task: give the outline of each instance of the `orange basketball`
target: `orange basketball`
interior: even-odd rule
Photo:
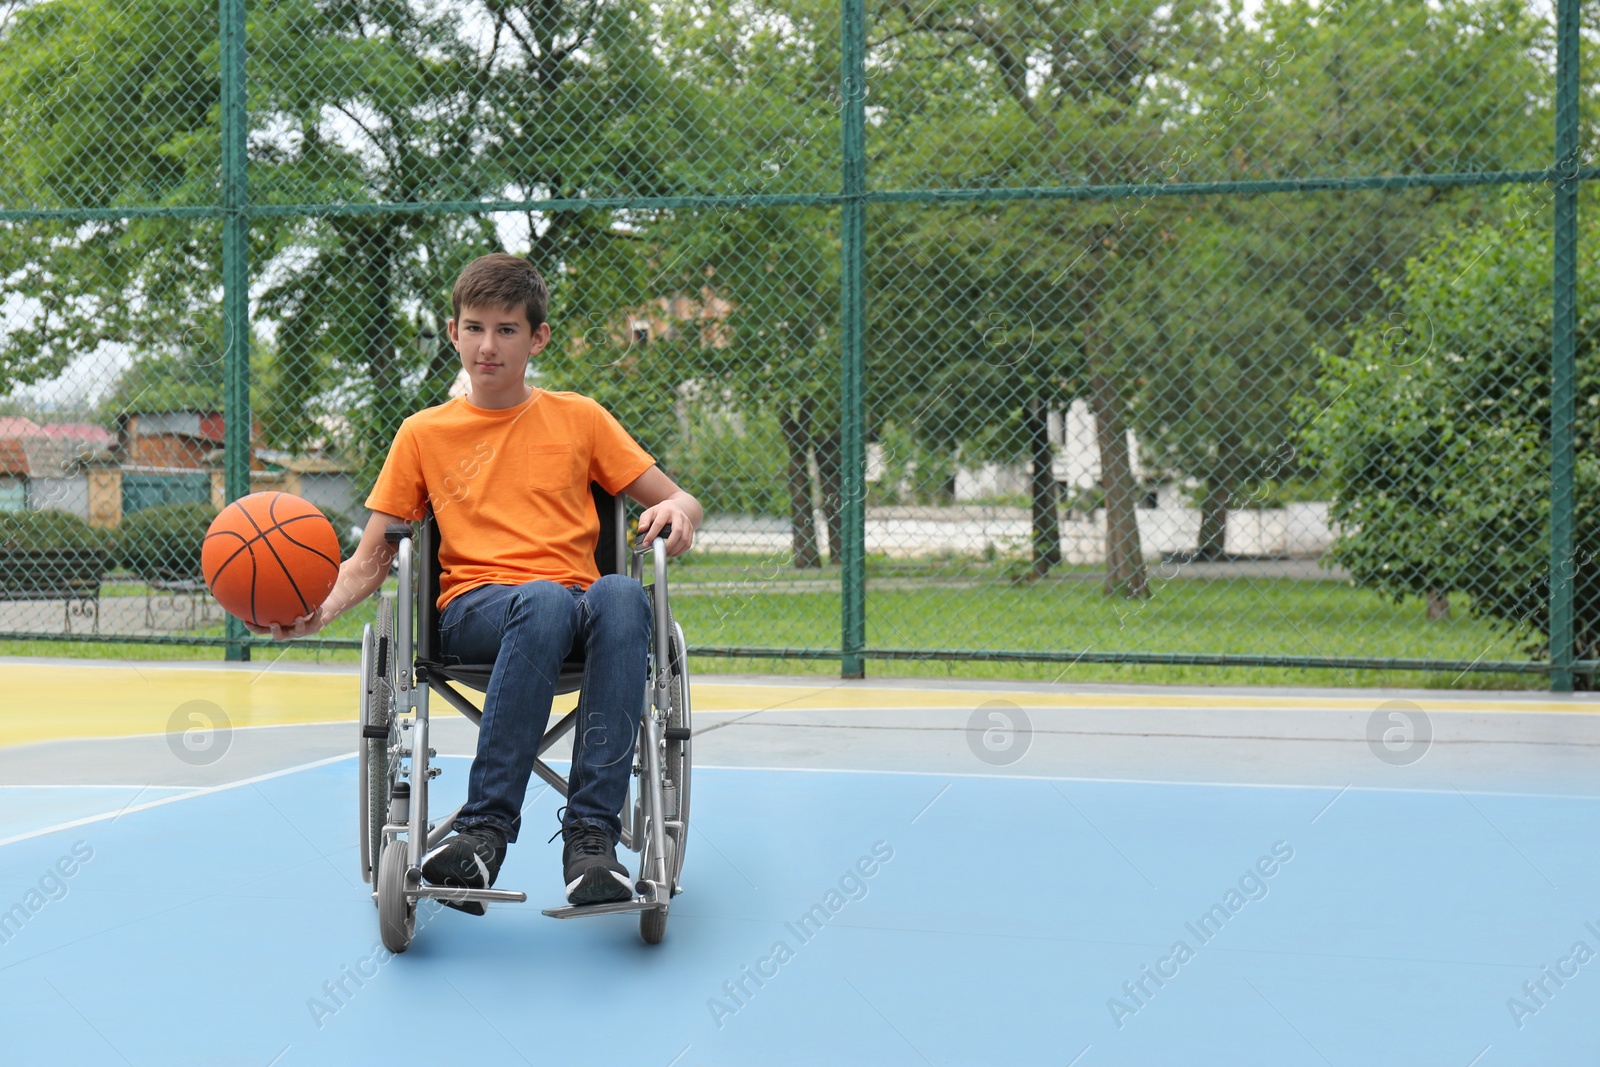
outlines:
[[[211,524],[203,541],[201,557],[203,575],[214,598],[232,615],[262,627],[276,623],[284,627],[317,608],[334,588],[340,562],[340,549],[334,527],[314,504],[284,492],[268,491],[248,495],[225,507]]]

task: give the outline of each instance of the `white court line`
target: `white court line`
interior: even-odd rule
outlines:
[[[956,778],[1109,784],[1307,790],[1323,791],[1337,788],[1331,784],[1231,782],[1166,780],[1134,778],[1105,778],[1057,775],[992,774],[948,771],[912,771],[887,769],[787,767],[708,764],[693,767],[696,771],[719,770],[908,776],[939,779]],[[1499,791],[1420,788],[1352,785],[1344,788],[1359,792],[1437,794],[1449,796],[1464,794],[1477,796],[1585,800],[1600,800],[1600,795],[1531,793]]]
[[[116,818],[129,813],[146,810],[203,795],[207,795],[304,771],[355,757],[356,753],[351,752],[236,781],[214,786],[198,787],[175,796],[160,798],[147,803],[82,818],[27,832],[0,840],[2,846],[67,829]]]
[[[1130,713],[1168,712],[1179,714],[1212,713],[1223,716],[1257,713],[1271,714],[1308,713],[1366,715],[1377,705],[1341,706],[1282,705],[1242,707],[1187,704],[1152,704],[1148,705],[1067,703],[1031,704],[1019,705],[1028,712],[1039,711]],[[814,712],[970,712],[968,705],[931,705],[897,704],[889,706],[838,705],[834,706],[795,706],[695,709],[694,715],[751,714],[802,714]],[[1576,714],[1600,714],[1600,703],[1575,704],[1563,709],[1518,707],[1508,703],[1484,706],[1462,706],[1426,709],[1429,715],[1500,714],[1570,716]]]
[[[706,765],[696,769],[703,771],[790,772],[816,774],[882,775],[943,779],[956,778],[1105,784],[1324,791],[1335,788],[1331,784],[1218,782],[1012,774],[1008,775],[944,771],[912,771],[885,769],[788,767],[769,766]],[[196,788],[177,796],[162,798],[149,803],[79,819],[0,840],[2,846],[61,830],[115,818],[123,815],[312,769],[356,757],[352,752],[221,785]],[[1459,795],[1590,801],[1600,800],[1600,796],[1503,791],[1359,786],[1345,786],[1345,791],[1376,793]],[[472,759],[472,755],[442,754],[438,758]]]
[[[1070,704],[1028,704],[1024,710],[1031,712],[1215,712],[1230,716],[1242,712],[1290,713],[1297,712],[1346,713],[1359,715],[1367,710],[1342,707],[1197,707],[1191,705]],[[955,705],[895,705],[891,707],[862,707],[858,705],[843,704],[826,707],[722,707],[699,710],[698,715],[802,715],[812,712],[857,712],[866,714],[878,712],[965,712],[966,708]],[[1571,715],[1572,711],[1600,713],[1600,704],[1578,705],[1572,710],[1529,710],[1512,707],[1458,707],[1430,710],[1429,715],[1481,715],[1485,713],[1514,713],[1518,715]],[[93,734],[87,737],[47,737],[12,745],[0,744],[0,753],[30,745],[88,741],[132,741],[141,737],[171,737],[170,731],[153,731],[146,734]],[[354,718],[330,718],[306,723],[246,723],[242,726],[229,726],[230,732],[251,729],[293,729],[299,726],[356,726]],[[447,708],[429,712],[429,717],[457,718],[466,722],[466,714]],[[571,714],[571,710],[552,710],[549,717],[558,718]],[[1286,737],[1283,741],[1307,741],[1302,737]],[[806,725],[811,723],[778,723],[779,726]],[[848,729],[851,723],[840,723],[837,728]],[[1280,741],[1277,737],[1267,737],[1267,741]]]
[[[13,745],[0,745],[0,751],[9,748],[20,748],[24,745],[63,742],[102,741],[117,741],[147,738],[164,738],[173,736],[173,731],[156,731],[147,733],[52,737]],[[358,726],[358,719],[349,719],[303,722],[245,724],[239,726],[227,725],[226,729],[230,732],[292,728],[299,727]],[[220,732],[222,726],[215,729]]]
[[[77,784],[43,783],[34,784],[20,783],[0,784],[0,789],[92,789],[141,790],[145,791],[158,790],[168,790],[189,791],[203,787],[189,786],[165,786],[126,784]]]
[[[149,671],[153,673],[179,671],[246,673],[258,669],[261,661],[232,662],[220,661],[147,661],[106,658],[0,657],[0,670],[7,668],[39,667],[55,669],[71,668]],[[352,663],[315,667],[274,668],[274,673],[337,678],[348,676],[359,677],[359,663]],[[116,635],[102,635],[113,642]]]
[[[54,737],[13,744],[0,743],[0,755],[8,749],[21,748],[27,745],[100,741],[112,742],[136,739],[163,738],[173,736],[171,731],[158,731],[149,733]],[[290,729],[302,727],[351,727],[359,725],[357,718],[350,719],[298,722],[248,724],[237,726],[230,725],[226,728],[231,732],[239,732],[251,730]],[[430,710],[430,719],[441,716],[466,720],[457,711],[448,708],[441,711]],[[552,712],[552,718],[563,716],[569,711]]]
[[[1166,696],[1165,692],[1152,692],[1129,685],[1129,691],[1052,692],[1048,687],[1054,683],[1014,679],[958,679],[955,687],[939,682],[919,685],[916,678],[837,679],[833,677],[712,675],[695,680],[694,686],[710,689],[748,687],[807,690],[818,694],[842,690],[847,692],[1013,694],[1059,695],[1078,699],[1089,697]],[[1519,703],[1523,701],[1568,702],[1545,691],[1525,690],[1491,692],[1401,688],[1359,687],[1336,693],[1319,692],[1286,694],[1267,692],[1273,687],[1237,687],[1225,693],[1186,692],[1207,699],[1280,697],[1299,701],[1342,700],[1365,702],[1369,697],[1393,699],[1393,693],[1412,700]],[[165,671],[255,672],[258,662],[194,661],[147,661],[104,659],[61,659],[46,657],[0,657],[0,670],[7,666],[86,667],[96,669],[137,669],[157,673]],[[359,665],[353,662],[272,667],[273,673],[338,678],[359,675]],[[1579,693],[1560,695],[1584,710],[1600,712],[1600,699]]]
[[[1053,693],[1047,689],[1032,687],[1026,679],[961,679],[959,688],[946,685],[917,685],[915,679],[868,679],[864,680],[818,679],[789,680],[786,676],[741,676],[725,678],[716,675],[693,682],[695,686],[709,689],[747,687],[809,690],[818,694],[843,689],[850,692],[1059,695],[1076,699],[1090,697],[1165,696],[1130,687],[1131,691]],[[1393,693],[1403,694],[1402,699],[1434,701],[1460,700],[1464,704],[1501,702],[1510,705],[1526,701],[1554,702],[1556,698],[1546,691],[1472,692],[1451,693],[1447,690],[1372,687],[1351,689],[1340,693],[1289,694],[1284,699],[1301,701],[1340,700],[1365,702],[1369,698],[1394,699]],[[258,662],[192,661],[145,661],[106,659],[60,659],[44,657],[0,657],[0,671],[7,667],[33,667],[137,670],[158,673],[165,671],[231,672],[246,673],[256,670]],[[320,665],[272,666],[273,673],[336,678],[359,675],[358,663]],[[1255,699],[1283,694],[1247,691],[1220,693],[1188,693],[1209,700],[1236,697]],[[1572,694],[1571,704],[1584,711],[1600,712],[1600,700],[1580,694]],[[1282,710],[1318,710],[1322,709],[1290,708]],[[1155,710],[1167,710],[1171,706],[1164,705]]]

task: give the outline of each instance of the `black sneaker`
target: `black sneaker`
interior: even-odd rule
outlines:
[[[472,888],[488,888],[493,885],[506,853],[505,838],[488,826],[480,826],[457,832],[424,856],[421,869],[425,880],[433,885]],[[482,916],[487,912],[482,901],[439,900],[441,904],[473,915]]]
[[[608,830],[590,825],[564,825],[560,832],[564,839],[563,858],[567,901],[574,905],[594,904],[630,900],[633,894],[633,887],[626,868],[615,858],[615,847]]]

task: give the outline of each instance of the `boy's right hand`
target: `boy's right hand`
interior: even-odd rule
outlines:
[[[241,620],[246,629],[257,635],[269,635],[276,641],[281,641],[312,636],[326,626],[332,620],[324,617],[322,604],[309,613],[296,619],[286,627],[275,623],[263,627]]]

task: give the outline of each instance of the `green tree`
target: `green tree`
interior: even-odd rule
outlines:
[[[1204,0],[1174,4],[1131,0],[1105,5],[1003,3],[984,7],[942,2],[896,3],[886,13],[876,65],[886,72],[872,85],[886,116],[872,166],[892,183],[915,187],[981,184],[1015,186],[1104,184],[1144,180],[1157,169],[1162,94],[1151,86],[1170,86],[1203,65],[1217,38],[1218,5]],[[977,272],[999,300],[963,326],[982,335],[985,318],[1018,318],[1054,337],[1067,328],[1074,334],[1082,376],[1065,376],[1061,344],[1051,342],[1043,373],[1012,375],[998,409],[988,409],[991,424],[1010,422],[1023,431],[1017,451],[1031,457],[1036,574],[1059,558],[1055,497],[1041,415],[1072,392],[1086,392],[1096,412],[1107,513],[1106,593],[1140,598],[1147,594],[1135,509],[1137,493],[1124,427],[1136,369],[1105,317],[1130,252],[1146,247],[1162,208],[1131,216],[1115,203],[1005,210],[977,204],[969,212],[1012,227],[995,227],[996,239],[1015,246],[1011,259],[1035,260],[1050,280],[1045,299],[1030,310],[1000,279]],[[938,223],[918,226],[931,240],[941,240]]]
[[[188,0],[143,0],[129,7],[96,0],[51,0],[16,10],[0,34],[0,140],[13,149],[0,156],[0,202],[52,209],[125,205],[180,207],[216,203],[219,153],[215,124],[219,93],[214,57],[218,32],[215,6]],[[221,354],[221,333],[215,298],[220,231],[214,220],[170,218],[99,218],[82,221],[0,222],[0,285],[19,312],[0,324],[0,392],[57,376],[70,360],[112,342],[161,358],[210,360]]]
[[[1153,461],[1175,474],[1195,476],[1202,486],[1199,558],[1217,558],[1224,548],[1228,507],[1240,507],[1267,471],[1281,472],[1294,426],[1291,399],[1311,386],[1313,343],[1337,344],[1343,328],[1387,303],[1377,279],[1392,274],[1429,237],[1497,213],[1494,200],[1474,191],[1442,189],[1229,199],[1194,205],[1171,231],[1170,253],[1149,259],[1124,327],[1145,333],[1146,372],[1136,422]],[[1517,3],[1477,0],[1425,5],[1389,1],[1321,7],[1296,0],[1265,5],[1258,30],[1235,23],[1227,34],[1230,75],[1194,82],[1208,167],[1269,175],[1360,174],[1536,167],[1548,153],[1550,27]],[[1243,62],[1251,54],[1272,56],[1267,67]]]
[[[838,215],[832,208],[718,207],[673,210],[630,220],[631,255],[613,243],[587,255],[572,284],[610,270],[606,283],[582,296],[583,340],[564,363],[552,361],[565,380],[597,396],[615,395],[631,380],[693,384],[695,398],[683,400],[714,415],[733,414],[746,434],[768,434],[764,446],[782,454],[794,566],[819,566],[821,536],[813,515],[813,495],[819,497],[833,555],[840,551],[842,458],[839,450]],[[651,113],[670,117],[675,157],[665,173],[673,191],[743,195],[818,190],[837,186],[839,102],[836,68],[817,59],[837,49],[838,6],[829,4],[766,6],[718,1],[690,8],[663,6],[653,32],[673,89]],[[674,339],[638,342],[622,321],[633,311],[663,315],[662,307],[688,306],[690,317],[673,322]],[[692,441],[669,433],[674,448],[699,456]],[[658,133],[646,140],[654,147],[668,142]]]
[[[1019,238],[1049,221],[1050,211],[996,207],[983,211],[894,213],[874,228],[869,264],[868,409],[881,437],[893,438],[896,429],[925,447],[973,461],[1024,462],[1031,468],[1033,574],[1042,575],[1061,560],[1052,452],[1048,436],[1048,412],[1063,410],[1084,388],[1085,375],[1078,331],[1080,288],[1062,273],[1058,246]]]
[[[1381,0],[1357,5],[1268,4],[1254,15],[1207,4],[1101,6],[1097,8],[893,6],[873,95],[886,117],[872,167],[882,183],[925,186],[1141,182],[1538,166],[1546,156],[1550,31],[1513,2],[1469,0],[1431,6]],[[1024,248],[1047,246],[1080,287],[1076,319],[1086,372],[1082,384],[1100,416],[1110,518],[1108,584],[1139,588],[1131,474],[1119,421],[1130,417],[1148,451],[1147,464],[1200,479],[1204,493],[1200,554],[1221,554],[1228,506],[1282,455],[1292,432],[1290,398],[1310,384],[1312,340],[1330,338],[1384,300],[1374,278],[1395,268],[1426,234],[1483,215],[1483,199],[1476,193],[1423,191],[1213,200],[1146,198],[1008,212],[1016,232],[992,237]],[[919,237],[961,247],[957,209],[939,223],[900,222],[908,262],[938,263],[942,253],[913,251]],[[1016,454],[1028,454],[1025,412],[1035,399],[1020,385],[987,414],[1018,429]],[[940,292],[952,277],[984,273],[977,259],[958,266],[945,262],[923,287]],[[1020,310],[997,302],[989,318],[1006,318]],[[968,209],[971,216],[1008,214],[984,204]],[[1049,488],[1036,482],[1035,516],[1050,514],[1038,497]],[[1061,301],[1040,306],[1037,319],[1049,319]]]
[[[639,119],[630,110],[674,97],[649,46],[640,8],[631,3],[454,4],[430,9],[357,1],[331,5],[289,0],[252,13],[250,183],[257,203],[325,205],[294,221],[266,214],[252,225],[252,264],[265,285],[257,306],[264,343],[255,354],[268,441],[290,449],[327,436],[350,453],[361,481],[372,477],[398,421],[411,410],[442,400],[455,372],[450,346],[418,342],[442,335],[450,285],[463,262],[507,242],[492,215],[362,210],[361,205],[663,191],[680,145],[663,135],[638,150]],[[101,0],[48,0],[19,12],[0,38],[0,135],[32,149],[0,161],[0,186],[9,202],[46,206],[205,205],[218,202],[217,9],[194,0],[139,0],[111,11]],[[219,229],[214,220],[114,219],[4,225],[0,277],[34,312],[1,340],[0,386],[9,387],[59,374],[67,358],[109,343],[125,344],[150,365],[129,377],[122,399],[176,367],[209,368],[220,364]],[[634,249],[606,211],[527,218],[530,253],[561,290],[577,266],[587,277],[566,293],[568,311],[621,306],[605,281],[629,275]],[[212,387],[207,372],[187,375],[201,392]]]
[[[657,136],[647,153],[633,145],[637,119],[629,109],[673,98],[648,47],[639,9],[624,3],[519,3],[420,9],[376,3],[303,8],[303,19],[319,31],[274,53],[272,66],[282,72],[272,111],[295,131],[277,165],[285,177],[273,188],[276,197],[363,203],[604,196],[621,192],[661,193],[669,182],[658,164],[673,155],[671,141]],[[371,478],[400,419],[418,408],[442,402],[456,371],[455,351],[444,339],[450,289],[462,265],[484,252],[505,250],[506,234],[494,215],[379,212],[333,215],[304,223],[285,243],[285,252],[313,255],[266,294],[262,310],[279,322],[277,387],[289,437],[303,438],[315,416],[310,399],[351,413],[342,442]],[[552,283],[558,352],[598,308],[617,309],[638,266],[638,247],[610,212],[565,211],[527,217],[527,253]],[[487,43],[473,41],[481,18],[488,23]],[[559,360],[550,369],[561,384]]]

